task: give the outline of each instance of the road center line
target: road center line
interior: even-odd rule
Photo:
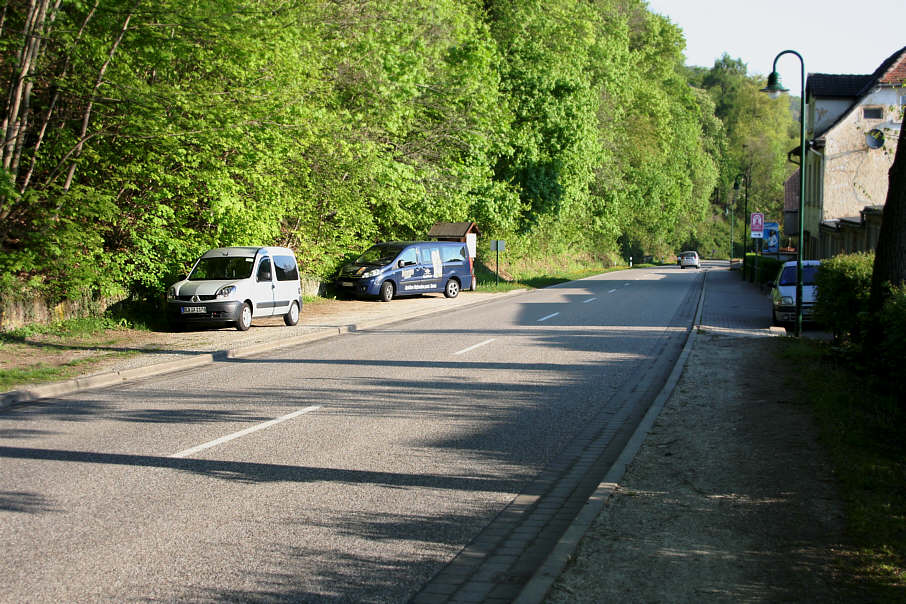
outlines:
[[[593,297],[588,299],[584,301],[583,300],[583,304],[589,303],[598,299],[595,297]]]
[[[322,408],[319,404],[318,406],[311,406],[298,410],[294,412],[225,436],[177,453],[170,456],[172,458],[184,458],[206,449],[216,446],[259,430],[265,429],[278,423],[292,419],[298,416]]]
[[[538,318],[538,322],[542,322],[559,315],[560,314],[559,312],[555,312],[539,319]]]
[[[611,293],[611,294],[616,292],[618,290],[616,289],[612,289],[607,293]]]
[[[452,354],[457,355],[463,354],[470,351],[493,342],[497,338],[491,338],[461,350]]]

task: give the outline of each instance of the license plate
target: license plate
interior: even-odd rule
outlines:
[[[181,314],[202,314],[206,312],[206,307],[202,306],[185,306],[181,308]]]
[[[351,287],[353,286],[353,282],[349,281],[344,281],[340,284],[344,287]]]

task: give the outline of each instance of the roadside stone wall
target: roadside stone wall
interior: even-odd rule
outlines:
[[[20,300],[13,300],[6,296],[0,299],[0,331],[7,331],[33,324],[45,324],[68,319],[87,316],[93,313],[101,312],[115,301],[109,300],[86,300],[64,301],[53,305],[40,297]]]

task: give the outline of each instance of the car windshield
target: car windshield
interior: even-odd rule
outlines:
[[[356,259],[355,264],[364,265],[385,265],[389,264],[395,259],[405,246],[395,245],[388,245],[376,245],[368,249]]]
[[[212,257],[200,259],[188,278],[190,280],[220,280],[245,279],[251,276],[254,261],[253,257]]]
[[[779,280],[779,285],[785,286],[796,285],[797,266],[793,265],[784,267]],[[816,285],[816,277],[819,266],[815,265],[802,265],[803,275],[803,285]]]

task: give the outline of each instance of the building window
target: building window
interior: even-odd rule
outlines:
[[[869,120],[870,119],[883,119],[883,108],[877,107],[864,107],[863,110],[863,119]]]

